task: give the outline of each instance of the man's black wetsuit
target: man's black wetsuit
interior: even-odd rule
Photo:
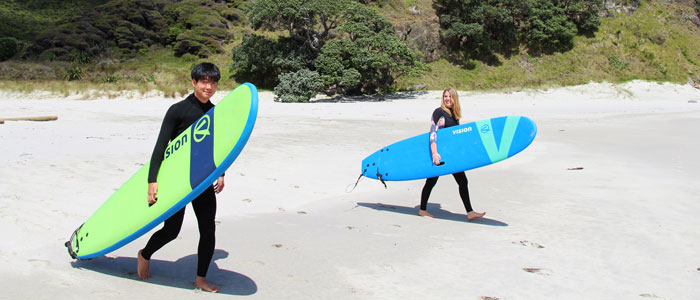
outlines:
[[[214,106],[211,102],[201,103],[192,93],[184,100],[172,105],[168,110],[164,118],[158,138],[152,155],[148,179],[149,183],[156,182],[159,169],[164,157],[164,152],[169,142],[175,138]],[[191,202],[197,219],[200,236],[198,248],[198,261],[197,276],[205,277],[214,252],[215,240],[215,227],[216,199],[214,190],[211,186]],[[163,228],[153,234],[141,253],[145,259],[150,260],[152,254],[169,242],[173,240],[178,236],[184,217],[185,208],[183,208],[165,221]]]
[[[452,174],[458,184],[460,196],[467,212],[473,211],[470,201],[470,198],[468,188],[468,181],[465,172],[459,172]],[[448,127],[459,125],[459,120],[455,120],[452,116],[439,106],[433,113],[432,118],[433,124],[437,124],[441,117],[445,119],[445,128]],[[429,197],[433,188],[436,184],[439,177],[434,177],[430,178],[427,178],[426,182],[422,190],[421,197],[421,201],[420,210],[427,210],[427,205]]]

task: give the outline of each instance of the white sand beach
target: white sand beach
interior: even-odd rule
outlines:
[[[166,108],[180,100],[153,95],[84,100],[82,95],[64,97],[41,93],[23,94],[0,92],[0,117],[59,116],[54,122],[5,121],[0,130],[0,299],[217,299],[234,296],[256,299],[696,299],[700,293],[700,107],[700,91],[690,86],[636,81],[620,85],[598,83],[554,89],[480,93],[460,91],[464,122],[506,115],[523,115],[535,120],[539,132],[531,146],[509,160],[467,172],[473,208],[487,213],[484,219],[468,222],[452,176],[443,176],[433,191],[428,209],[437,219],[417,217],[423,180],[387,183],[387,190],[380,182],[365,178],[350,192],[360,173],[360,160],[385,145],[429,131],[431,111],[439,106],[441,91],[417,92],[343,102],[321,101],[305,104],[276,103],[271,92],[261,92],[258,120],[246,148],[226,174],[226,188],[218,196],[216,253],[207,278],[222,287],[219,295],[193,290],[198,234],[194,213],[189,205],[180,237],[152,256],[150,281],[137,280],[135,259],[151,232],[105,257],[84,261],[71,260],[63,244],[74,230],[149,158]],[[218,91],[216,101],[228,92]]]

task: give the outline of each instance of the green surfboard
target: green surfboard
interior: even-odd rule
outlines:
[[[99,207],[95,213],[73,232],[69,241],[64,244],[73,259],[88,259],[104,255],[118,249],[146,233],[181,209],[199,195],[229,168],[240,153],[250,137],[257,117],[258,95],[256,87],[249,83],[244,83],[230,93],[167,146],[157,179],[158,185],[158,201],[150,207],[146,199],[148,188],[147,180],[150,162],[145,164]]]

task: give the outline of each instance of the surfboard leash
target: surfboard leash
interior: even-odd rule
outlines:
[[[346,193],[351,193],[357,186],[360,180],[362,180],[363,176],[363,174],[360,174],[357,180],[352,188],[348,191],[349,186],[353,184],[352,183],[346,187]],[[386,190],[387,188],[387,186],[384,180],[382,179],[381,174],[378,173],[377,176],[380,181],[384,186]]]
[[[78,257],[76,253],[76,251],[79,251],[79,241],[80,240],[76,239],[79,231],[82,227],[85,224],[83,223],[73,232],[69,240],[63,245],[65,245],[70,256],[74,259],[78,259]],[[73,249],[72,245],[74,240],[76,247],[74,252]]]
[[[349,186],[353,184],[352,183],[346,187],[346,193],[351,193],[357,186],[360,180],[361,180],[363,176],[361,173],[354,185],[350,191],[348,191]]]

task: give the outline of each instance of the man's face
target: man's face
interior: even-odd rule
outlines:
[[[206,102],[215,94],[218,84],[217,82],[213,80],[208,77],[205,77],[197,81],[194,79],[192,80],[192,84],[194,88],[194,93],[197,98],[202,102]]]

